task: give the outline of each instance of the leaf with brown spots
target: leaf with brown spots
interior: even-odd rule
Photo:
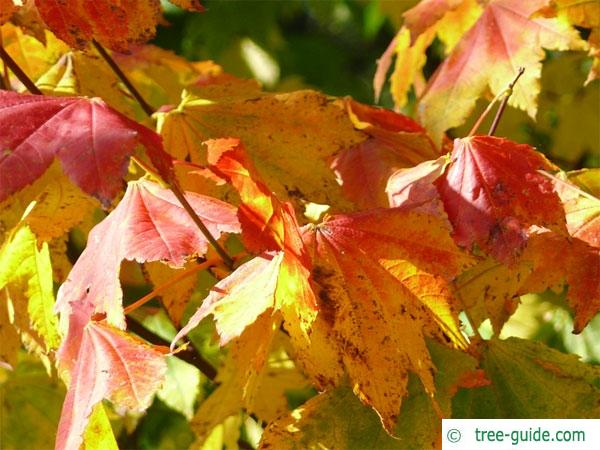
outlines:
[[[95,40],[111,49],[121,51],[127,51],[132,43],[143,43],[154,36],[156,26],[161,19],[161,9],[159,0],[129,0],[122,2],[116,2],[108,0],[99,0],[91,2],[74,0],[34,0],[39,12],[46,25],[60,38],[73,47],[84,47],[86,43]],[[202,11],[199,0],[177,0],[176,4],[191,10]]]
[[[565,220],[559,197],[554,191],[551,181],[540,174],[536,170],[555,168],[542,155],[529,146],[512,142],[506,139],[489,136],[475,136],[455,140],[451,163],[445,173],[435,182],[454,231],[453,236],[458,245],[469,248],[475,243],[500,261],[509,262],[515,259],[527,241],[526,229],[531,225],[543,226],[560,231],[565,230]]]
[[[427,392],[434,394],[433,374],[435,370],[425,343],[425,337],[430,336],[455,347],[464,347],[466,343],[459,328],[453,293],[448,281],[471,263],[471,259],[456,246],[439,218],[396,208],[332,217],[305,234],[305,238],[312,247],[315,267],[313,273],[319,299],[319,308],[329,330],[324,336],[339,355],[339,362],[344,367],[359,398],[377,411],[386,430],[392,433],[403,398],[407,391],[408,376],[411,371],[419,377]]]
[[[344,103],[314,91],[299,91],[287,94],[273,94],[257,92],[255,87],[236,91],[233,95],[207,99],[190,96],[184,97],[178,107],[165,113],[158,114],[161,131],[169,148],[178,148],[179,156],[189,153],[192,162],[206,165],[206,149],[200,144],[207,139],[236,137],[241,140],[258,174],[265,184],[281,201],[291,201],[297,212],[301,214],[307,201],[331,206],[338,211],[354,210],[355,206],[346,199],[330,167],[331,160],[341,151],[366,140],[367,135],[355,129],[346,111]]]

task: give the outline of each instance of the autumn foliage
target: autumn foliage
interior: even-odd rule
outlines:
[[[404,24],[379,61],[373,84],[377,97],[383,92],[391,65],[390,88],[397,109],[405,105],[410,94],[417,97],[416,118],[308,89],[277,94],[263,90],[257,82],[232,76],[210,61],[191,62],[148,44],[161,17],[160,1],[29,1],[22,5],[0,0],[3,68],[0,113],[0,361],[6,372],[6,412],[20,404],[9,393],[10,386],[44,384],[62,406],[51,419],[56,449],[117,448],[117,440],[157,397],[189,419],[196,438],[193,448],[252,447],[247,421],[262,433],[257,448],[439,448],[442,418],[600,418],[599,368],[532,340],[499,337],[524,294],[562,291],[573,315],[573,333],[582,333],[600,309],[600,170],[564,172],[535,148],[477,129],[453,140],[445,132],[470,120],[478,99],[486,98],[536,115],[544,50],[585,50],[593,60],[586,84],[598,83],[600,1],[424,0],[404,13]],[[427,80],[423,74],[427,50],[436,38],[445,45],[446,57]],[[40,436],[7,437],[7,448],[52,446]],[[204,10],[198,1],[172,1],[193,12]],[[199,395],[199,380],[209,386]],[[293,405],[290,391],[302,400]]]

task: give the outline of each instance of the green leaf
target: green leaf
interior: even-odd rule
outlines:
[[[104,407],[102,403],[97,403],[90,416],[88,425],[84,434],[84,450],[118,450],[118,446],[115,439],[110,422],[107,415]]]
[[[314,397],[295,410],[288,416],[275,421],[266,429],[261,442],[261,449],[273,448],[278,450],[313,449],[332,448],[354,450],[367,450],[420,449],[437,447],[440,440],[441,424],[440,409],[443,417],[450,417],[451,399],[463,377],[476,369],[477,361],[466,353],[448,348],[429,340],[428,345],[434,363],[438,368],[435,378],[436,392],[435,405],[416,376],[411,374],[408,386],[408,395],[403,401],[395,432],[395,439],[384,431],[379,418],[375,412],[361,403],[348,386],[342,386]]]
[[[404,443],[394,439],[385,432],[377,415],[374,411],[362,404],[348,387],[340,387],[333,390],[316,396],[294,411],[288,416],[274,422],[266,429],[259,449],[298,450],[330,448],[343,449],[380,450],[405,449]]]
[[[0,250],[0,289],[10,284],[22,286],[28,299],[28,311],[33,328],[43,337],[48,350],[57,348],[60,342],[57,319],[53,310],[54,302],[52,271],[48,244],[44,242],[39,249],[36,237],[27,225],[22,224],[16,227]]]
[[[193,366],[173,356],[168,356],[166,360],[167,362],[167,370],[163,386],[157,395],[165,404],[174,410],[184,415],[188,420],[191,419],[194,413],[194,406],[199,392],[200,376],[200,371]]]
[[[503,340],[493,339],[487,342],[482,354],[481,365],[492,384],[484,387],[459,391],[453,401],[453,418],[600,418],[600,367],[584,364],[576,356],[561,353],[540,343],[513,338]]]
[[[65,393],[63,385],[56,379],[50,379],[43,365],[30,359],[26,359],[19,362],[14,372],[0,368],[0,393],[1,405],[0,436],[2,436],[2,450],[35,450],[52,448],[56,434],[61,408]]]

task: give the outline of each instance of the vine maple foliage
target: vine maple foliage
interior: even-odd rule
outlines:
[[[507,103],[535,117],[543,50],[588,50],[594,59],[587,83],[598,77],[598,1],[424,0],[404,14],[404,25],[379,61],[373,87],[379,96],[394,57],[390,92],[400,108],[414,83],[420,123],[399,113],[308,90],[285,93],[264,92],[256,81],[234,78],[212,62],[190,62],[146,43],[161,18],[160,1],[29,1],[22,5],[0,0],[1,54],[4,65],[0,95],[0,363],[21,383],[49,382],[63,404],[54,429],[56,449],[118,448],[109,417],[147,410],[156,395],[190,419],[198,449],[207,444],[251,446],[240,433],[240,414],[262,427],[259,448],[439,448],[442,418],[600,417],[599,368],[533,341],[498,337],[524,294],[566,289],[566,299],[574,315],[574,333],[581,333],[600,309],[600,170],[590,168],[566,174],[533,147],[494,136],[476,133],[452,140],[443,133],[467,120],[478,98],[488,92],[502,102],[498,119]],[[422,74],[427,49],[437,36],[448,55],[427,81]],[[207,398],[176,377],[198,368],[211,386]],[[287,391],[311,387],[299,407],[290,412]],[[131,285],[137,275],[155,289],[131,299]],[[22,370],[32,359],[23,349],[42,362],[47,373]],[[202,12],[198,1],[174,1],[180,7]],[[148,302],[158,296],[166,316]],[[489,320],[493,337],[483,337],[482,327]],[[574,26],[592,29],[586,41]],[[226,352],[214,349],[215,337]]]

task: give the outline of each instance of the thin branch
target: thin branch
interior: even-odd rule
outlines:
[[[3,73],[1,78],[0,76],[0,89],[9,90],[11,90],[11,85],[9,77],[9,72],[8,67],[4,61],[3,62],[2,64],[3,68]],[[3,39],[1,31],[0,34],[0,47],[3,47]]]
[[[509,84],[506,96],[505,96],[500,105],[492,124],[488,133],[488,135],[493,136],[496,130],[500,120],[506,107],[507,103],[509,99],[512,94],[514,86],[525,71],[525,67],[520,67],[516,76],[513,81]]]
[[[150,117],[155,112],[154,108],[146,102],[142,96],[113,59],[102,45],[94,39],[92,42],[95,48],[102,57],[127,88],[140,105],[146,114]]]
[[[217,241],[212,235],[201,219],[197,214],[185,197],[184,193],[174,179],[169,183],[164,180],[153,170],[146,164],[132,155],[132,160],[137,163],[140,167],[160,180],[171,190],[182,206],[204,236],[216,251],[228,268],[233,270],[234,263],[233,259]]]
[[[475,124],[473,126],[468,135],[469,137],[474,135],[478,129],[493,107],[502,96],[506,95],[506,89],[500,93],[490,102],[486,108],[479,117]]]
[[[27,75],[18,65],[6,51],[4,47],[0,46],[0,57],[6,66],[10,69],[23,85],[27,88],[30,93],[37,95],[43,95],[43,93]]]
[[[216,377],[217,371],[210,362],[205,359],[193,346],[187,346],[189,347],[176,353],[175,356],[185,361],[199,369],[207,378],[213,381]],[[133,332],[147,341],[155,345],[159,345],[168,347],[171,343],[147,329],[141,324],[130,317],[126,317],[127,329]]]
[[[234,263],[232,258],[211,234],[200,218],[196,213],[188,201],[185,197],[183,192],[176,183],[173,183],[168,186],[178,200],[208,241],[213,247],[222,259],[224,263],[229,269],[233,269]]]
[[[124,314],[128,314],[137,309],[181,280],[196,273],[197,272],[209,268],[218,264],[222,260],[214,258],[194,266],[182,272],[171,278],[164,283],[157,287],[151,292],[128,306],[124,310]]]

